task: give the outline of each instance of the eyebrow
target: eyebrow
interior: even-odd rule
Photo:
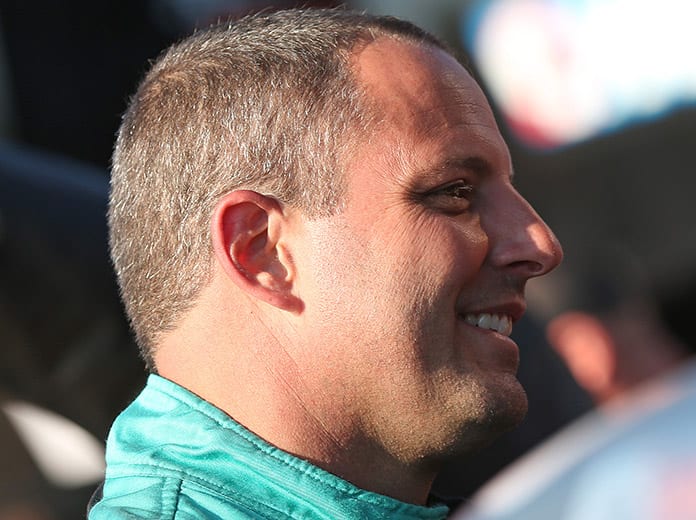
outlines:
[[[423,171],[422,173],[427,176],[435,176],[451,169],[459,169],[471,171],[476,174],[485,175],[493,172],[494,168],[490,162],[481,156],[471,156],[464,158],[453,158],[447,159],[435,167]],[[511,182],[514,180],[514,169],[511,168],[509,177]]]

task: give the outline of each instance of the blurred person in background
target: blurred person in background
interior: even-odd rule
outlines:
[[[598,406],[630,393],[639,386],[676,368],[689,354],[688,345],[673,332],[660,308],[658,297],[646,271],[636,256],[615,246],[598,244],[596,252],[587,256],[593,260],[570,276],[575,282],[564,310],[556,315],[546,326],[547,339],[554,350],[566,364],[579,385],[587,391]]]
[[[109,217],[112,255],[125,304],[151,375],[141,395],[115,420],[107,444],[104,496],[95,496],[89,518],[152,517],[177,514],[189,517],[346,518],[444,518],[449,509],[430,496],[431,483],[448,458],[478,449],[520,422],[526,411],[526,396],[516,377],[519,351],[508,335],[525,310],[525,283],[554,269],[562,255],[554,235],[513,186],[510,156],[485,97],[473,79],[438,40],[409,23],[340,10],[296,10],[256,16],[200,31],[167,51],[146,74],[124,118],[114,154]]]
[[[575,272],[576,286],[569,299],[573,302],[547,325],[549,340],[581,384],[596,400],[598,408],[572,424],[512,465],[486,485],[454,517],[469,520],[572,520],[581,519],[672,520],[696,518],[696,413],[696,346],[691,322],[696,303],[696,279],[684,279],[678,287],[656,288],[636,258],[610,247],[596,251],[594,264],[581,274]]]

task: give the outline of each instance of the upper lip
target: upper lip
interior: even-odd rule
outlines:
[[[463,316],[469,314],[493,314],[509,316],[513,324],[517,322],[523,315],[526,309],[526,303],[521,298],[508,301],[490,304],[472,309],[460,309],[458,313]]]

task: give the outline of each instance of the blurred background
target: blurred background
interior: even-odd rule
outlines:
[[[696,276],[696,174],[696,60],[691,56],[696,36],[690,25],[696,17],[696,4],[677,0],[401,0],[305,1],[203,0],[39,1],[0,0],[0,411],[0,519],[71,519],[84,515],[85,505],[101,477],[103,446],[112,419],[138,392],[146,376],[122,312],[108,257],[105,219],[110,153],[120,117],[149,62],[173,41],[218,19],[239,16],[252,11],[297,6],[345,6],[409,19],[441,37],[459,52],[486,91],[512,152],[518,187],[555,231],[564,246],[567,261],[555,274],[530,285],[530,312],[514,333],[522,347],[520,378],[529,392],[530,412],[522,426],[479,454],[451,464],[437,481],[435,491],[446,497],[468,497],[500,469],[599,403],[566,356],[547,342],[546,325],[563,311],[592,302],[584,310],[605,311],[627,287],[645,289],[643,294],[658,310]],[[682,320],[692,309],[678,304]]]

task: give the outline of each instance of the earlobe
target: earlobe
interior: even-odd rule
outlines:
[[[286,251],[283,242],[283,212],[278,202],[274,199],[249,190],[237,190],[226,195],[218,201],[211,222],[211,236],[216,260],[231,280],[249,295],[276,307],[292,312],[299,312],[302,308],[302,301],[293,293],[294,271],[291,255]]]

